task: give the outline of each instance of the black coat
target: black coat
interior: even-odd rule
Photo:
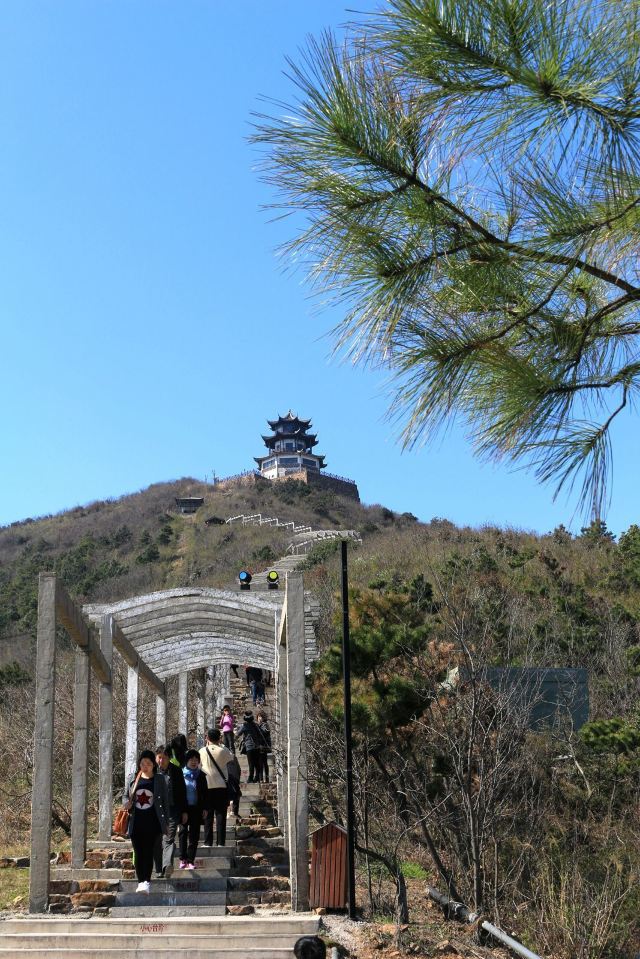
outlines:
[[[267,745],[265,738],[256,722],[253,720],[244,722],[238,731],[238,735],[243,737],[242,742],[245,751],[251,751]]]
[[[168,768],[167,773],[171,782],[171,788],[170,792],[171,800],[171,809],[172,815],[180,816],[187,810],[187,803],[186,788],[183,774],[181,769],[170,762]]]

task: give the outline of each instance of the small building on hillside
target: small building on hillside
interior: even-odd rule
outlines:
[[[179,512],[186,515],[193,514],[204,504],[204,497],[175,497],[176,506]]]

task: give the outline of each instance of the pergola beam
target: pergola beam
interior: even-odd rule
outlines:
[[[91,660],[91,664],[99,679],[104,683],[111,683],[111,670],[101,651],[97,640],[92,629],[87,625],[82,614],[69,595],[60,579],[55,576],[55,594],[56,616],[76,645],[88,652]]]
[[[114,621],[113,628],[113,642],[128,666],[136,670],[140,679],[146,682],[159,695],[165,699],[166,694],[164,681],[159,678],[140,656],[137,651],[124,634],[119,624]]]

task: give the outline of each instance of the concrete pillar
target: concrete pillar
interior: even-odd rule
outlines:
[[[178,674],[178,732],[183,734],[188,737],[188,672],[185,671]]]
[[[287,771],[287,682],[286,645],[279,642],[279,625],[278,623],[276,638],[275,710],[273,736],[276,773],[278,824],[283,834],[283,842],[285,849],[289,849]]]
[[[56,578],[54,573],[40,573],[38,600],[34,753],[36,760],[33,771],[31,818],[31,834],[29,912],[44,912],[47,906],[50,868],[51,811],[52,801],[53,743],[55,700],[55,672],[56,654],[55,643],[56,621],[55,604]]]
[[[196,748],[204,747],[205,739],[205,670],[199,669],[197,673],[196,729]]]
[[[287,756],[289,851],[290,863],[291,905],[292,911],[306,911],[309,907],[308,809],[308,795],[305,716],[306,691],[305,674],[305,635],[303,575],[298,572],[290,572],[287,576],[286,613],[287,713],[288,727]]]
[[[166,744],[166,699],[158,695],[156,698],[156,745]]]
[[[124,788],[127,788],[136,771],[137,765],[138,741],[138,700],[139,678],[137,668],[129,666],[127,672],[127,703],[126,726],[125,759],[125,765]]]
[[[215,723],[215,703],[214,699],[215,695],[216,666],[210,666],[206,668],[205,683],[205,724],[207,729],[212,728]]]
[[[230,667],[227,663],[218,667],[216,671],[217,684],[216,709],[216,715],[220,714],[224,705],[228,704],[230,705],[232,701],[230,697]]]
[[[100,683],[99,690],[99,809],[98,838],[106,842],[111,838],[113,801],[113,693],[112,684]],[[103,616],[100,627],[100,648],[110,668],[113,666],[113,617],[110,614]]]
[[[89,719],[91,674],[89,654],[83,649],[75,649],[74,703],[74,732],[72,770],[72,806],[71,829],[71,845],[72,867],[83,868],[86,857],[87,823],[88,756],[89,734]]]

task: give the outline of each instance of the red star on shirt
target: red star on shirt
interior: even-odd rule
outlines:
[[[137,794],[137,804],[139,808],[143,808],[151,803],[152,798],[152,794],[144,790],[140,790]]]

